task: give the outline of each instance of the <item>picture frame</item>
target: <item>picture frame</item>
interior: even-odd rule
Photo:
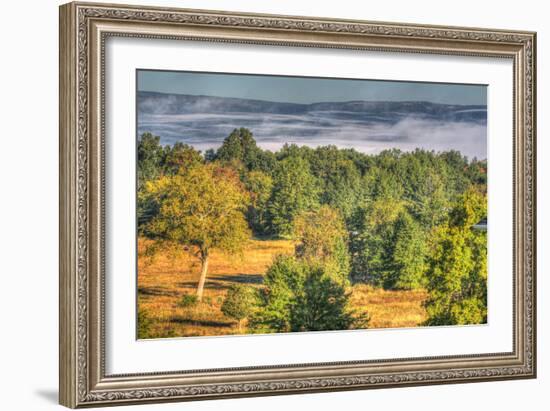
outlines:
[[[60,335],[60,404],[72,408],[154,402],[178,401],[288,394],[531,378],[536,378],[536,34],[531,32],[327,19],[180,9],[73,2],[60,6]],[[494,58],[512,62],[512,158],[509,164],[512,168],[513,228],[512,270],[513,278],[511,351],[454,355],[412,356],[397,358],[358,359],[347,361],[294,362],[290,364],[273,364],[229,367],[114,374],[106,373],[106,333],[109,327],[105,307],[108,283],[106,279],[106,198],[106,157],[110,148],[105,144],[107,84],[105,76],[107,54],[106,43],[111,38],[142,39],[254,45],[260,47],[287,47],[384,52],[407,55]]]

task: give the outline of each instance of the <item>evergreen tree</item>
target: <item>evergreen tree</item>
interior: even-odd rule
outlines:
[[[265,288],[261,294],[259,306],[250,324],[257,332],[281,332],[338,330],[366,326],[366,319],[356,316],[349,308],[349,296],[344,287],[332,279],[322,264],[318,264],[288,256],[279,256],[267,271],[264,281]]]
[[[408,212],[403,210],[397,218],[394,224],[393,235],[391,239],[389,262],[389,275],[385,282],[385,288],[396,289],[417,289],[425,286],[427,281],[425,276],[427,247],[426,240],[426,235],[419,224],[414,220]]]
[[[292,156],[284,159],[279,162],[274,174],[273,181],[274,181],[272,195],[268,207],[268,214],[272,231],[276,234],[282,236],[291,236],[294,218],[302,212],[315,209],[319,206],[319,189],[316,180],[310,170],[308,162],[301,158]]]

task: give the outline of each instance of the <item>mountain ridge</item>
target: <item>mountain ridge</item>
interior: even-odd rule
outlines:
[[[138,109],[141,114],[180,114],[198,112],[198,109],[207,109],[211,112],[239,112],[281,114],[304,114],[316,111],[330,111],[341,110],[355,113],[369,111],[379,114],[383,111],[409,115],[419,115],[423,117],[452,116],[453,120],[482,121],[486,119],[486,106],[480,105],[458,105],[438,103],[426,101],[395,101],[375,100],[325,101],[309,103],[300,103],[278,102],[265,100],[230,97],[223,97],[203,95],[194,95],[145,91],[138,91]],[[470,115],[456,116],[457,113],[471,113]],[[406,113],[399,113],[400,110],[406,110]]]

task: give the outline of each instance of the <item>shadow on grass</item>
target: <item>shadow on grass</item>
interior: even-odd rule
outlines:
[[[257,274],[237,274],[235,275],[215,275],[211,276],[210,281],[220,281],[236,283],[243,284],[263,284],[263,275]]]
[[[222,284],[218,283],[212,283],[210,278],[207,278],[207,279],[206,283],[204,287],[205,289],[218,290],[224,290],[228,288]],[[196,289],[197,287],[197,283],[198,282],[195,281],[191,282],[182,282],[177,284],[178,287]]]
[[[187,325],[201,326],[208,327],[220,327],[229,328],[234,324],[232,322],[228,322],[208,320],[195,320],[187,319],[179,317],[172,317],[171,321],[178,324]]]
[[[138,293],[143,295],[150,296],[177,296],[179,292],[160,287],[138,287]]]

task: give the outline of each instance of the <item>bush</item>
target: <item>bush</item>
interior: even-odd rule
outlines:
[[[257,302],[256,291],[253,287],[238,284],[230,287],[225,299],[221,307],[221,310],[223,314],[238,321],[239,331],[241,331],[243,322],[246,319],[253,313]]]
[[[296,293],[295,298],[290,314],[290,331],[312,331],[335,330],[343,330],[351,328],[354,323],[354,319],[347,309],[349,294],[346,293],[344,288],[327,275],[321,267],[311,267],[308,271],[302,288]]]
[[[198,302],[198,296],[193,294],[184,294],[178,303],[178,306],[184,308],[190,307],[196,305]]]
[[[306,331],[340,330],[366,326],[365,318],[356,318],[353,312],[349,310],[348,304],[350,295],[330,271],[330,266],[320,264],[287,256],[279,256],[268,270],[265,279],[265,287],[262,293],[258,310],[252,320],[252,328],[262,332],[283,332]]]

